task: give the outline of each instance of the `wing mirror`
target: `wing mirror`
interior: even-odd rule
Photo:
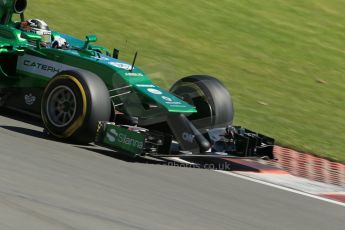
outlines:
[[[83,48],[84,50],[88,50],[89,48],[90,43],[96,42],[97,40],[97,36],[95,35],[88,35],[87,37],[86,35],[86,40]]]
[[[87,42],[91,43],[92,42],[96,42],[97,40],[97,36],[95,35],[90,35],[86,36],[86,38]]]

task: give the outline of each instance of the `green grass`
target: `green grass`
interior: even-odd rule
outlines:
[[[70,0],[66,1],[46,0],[30,0],[27,16],[45,19],[52,28],[83,38],[87,34],[98,34],[99,42],[109,48],[117,47],[121,49],[121,57],[130,62],[135,51],[139,51],[138,65],[148,73],[160,85],[167,88],[180,77],[192,74],[207,74],[216,76],[224,82],[233,96],[236,110],[235,123],[275,137],[281,145],[288,146],[296,149],[314,153],[336,160],[345,162],[345,105],[345,2],[341,0],[267,0],[263,1],[253,0],[193,0],[189,1],[183,0],[166,1],[160,0],[142,0],[138,1],[122,0]]]

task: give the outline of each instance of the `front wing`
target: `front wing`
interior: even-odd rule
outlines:
[[[109,122],[99,122],[95,143],[117,151],[120,151],[131,157],[146,156],[170,157],[177,156],[202,156],[225,157],[263,158],[274,159],[273,153],[274,139],[266,136],[238,126],[231,126],[224,128],[211,130],[206,134],[204,134],[205,138],[211,143],[211,148],[205,152],[191,152],[182,150],[180,145],[176,139],[171,135],[134,126],[119,125]],[[193,136],[185,136],[186,139],[190,138],[192,142]]]

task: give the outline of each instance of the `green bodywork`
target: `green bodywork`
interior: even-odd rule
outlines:
[[[92,72],[102,79],[109,90],[109,94],[117,110],[126,114],[144,119],[156,116],[162,116],[170,112],[183,113],[192,113],[197,112],[195,108],[165,90],[154,84],[144,72],[135,66],[132,70],[132,65],[109,56],[108,50],[102,46],[92,45],[96,40],[96,36],[88,36],[85,41],[80,40],[68,35],[57,32],[52,33],[53,38],[60,37],[66,39],[70,46],[66,49],[57,49],[41,46],[39,37],[35,34],[22,32],[19,28],[19,22],[12,21],[13,7],[15,0],[7,0],[0,2],[0,17],[3,18],[7,15],[9,21],[3,20],[0,26],[0,54],[2,63],[0,71],[0,92],[9,88],[44,88],[55,75],[64,70],[76,70],[80,69]],[[10,65],[16,66],[12,70],[5,69]],[[8,64],[5,62],[12,62]]]

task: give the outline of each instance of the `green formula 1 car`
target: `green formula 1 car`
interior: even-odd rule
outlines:
[[[51,32],[42,20],[25,20],[24,14],[27,4],[27,0],[1,0],[0,8],[0,106],[42,118],[45,129],[55,138],[81,143],[88,143],[96,140],[97,143],[138,155],[149,152],[157,154],[172,154],[186,152],[194,154],[220,152],[230,155],[249,156],[272,156],[273,139],[242,128],[232,126],[233,116],[233,107],[230,94],[220,81],[210,76],[189,76],[178,81],[167,91],[154,84],[142,70],[135,66],[136,54],[133,63],[129,64],[118,59],[119,51],[115,48],[112,55],[105,47],[94,45],[97,36],[87,36],[85,41],[55,31]],[[21,19],[18,23],[12,19],[13,14],[19,14]]]

